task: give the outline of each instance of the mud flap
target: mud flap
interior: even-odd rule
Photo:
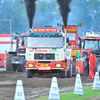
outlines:
[[[67,60],[65,60],[65,70],[64,71],[60,71],[60,77],[62,78],[66,78],[67,76]]]
[[[33,74],[32,70],[28,70],[27,73],[27,78],[33,78]]]
[[[89,67],[87,63],[87,61],[83,61],[83,76],[88,76],[89,71]]]

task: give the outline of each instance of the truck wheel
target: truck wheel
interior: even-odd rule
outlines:
[[[33,72],[30,70],[28,70],[27,73],[27,77],[29,78],[33,78]]]
[[[65,70],[64,71],[60,71],[60,77],[62,78],[66,78],[67,76],[67,62],[65,60]]]
[[[67,71],[67,76],[68,78],[72,77],[72,63],[69,69],[69,71]]]
[[[14,55],[15,54],[8,54],[6,60],[6,71],[13,71],[13,65],[11,64],[11,60]]]
[[[65,71],[60,71],[60,77],[62,78],[66,78]]]
[[[17,66],[15,65],[13,65],[13,71],[16,72],[17,68]]]
[[[25,64],[20,64],[22,65],[18,65],[17,68],[17,72],[26,72]]]
[[[89,72],[89,64],[88,66],[87,61],[84,61],[83,64],[83,76],[88,76]]]
[[[97,71],[99,74],[100,76],[100,61],[97,65]]]
[[[72,62],[72,73],[76,73],[76,62]]]
[[[69,79],[72,75],[72,66],[71,61],[70,59],[69,70],[67,72],[67,76]]]

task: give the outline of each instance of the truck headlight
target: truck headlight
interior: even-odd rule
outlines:
[[[56,64],[56,67],[61,67],[61,64]]]
[[[29,67],[33,67],[33,64],[28,64]]]

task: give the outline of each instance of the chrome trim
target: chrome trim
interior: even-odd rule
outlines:
[[[50,68],[53,69],[65,69],[63,68]]]
[[[28,69],[38,69],[36,68],[25,68]]]

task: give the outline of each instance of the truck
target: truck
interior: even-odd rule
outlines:
[[[95,67],[94,72],[98,71],[100,75],[100,32],[86,32],[86,36],[85,33],[82,37],[83,44],[82,49],[83,49],[82,52],[83,57],[85,55],[90,56],[90,52],[94,52],[95,56],[96,54]],[[89,67],[89,60],[87,60],[87,70]]]
[[[29,32],[27,36],[26,55],[25,53],[26,61],[26,68],[27,76],[28,78],[32,78],[35,74],[36,73],[43,74],[58,73],[61,78],[66,78],[68,76],[72,77],[71,76],[71,71],[72,73],[70,63],[66,63],[68,62],[67,57],[66,39],[66,33],[60,32],[58,32],[56,27],[42,27],[36,28],[34,27],[32,32]]]
[[[0,48],[3,48],[1,49],[0,50],[0,71],[5,71],[4,62],[4,58],[5,50],[9,48],[10,46],[11,37],[10,39],[11,35],[9,34],[0,34]],[[5,46],[4,47],[4,45],[5,45]]]
[[[70,48],[71,52],[71,56],[72,68],[72,74],[75,75],[78,73],[80,73],[82,75],[87,75],[86,71],[86,67],[87,63],[82,56],[82,40],[79,36],[77,29],[77,25],[67,25],[66,32],[67,30],[66,37],[69,42],[68,42],[66,47],[68,51]],[[61,29],[61,31],[65,32],[65,28],[62,24]]]
[[[25,64],[25,59],[26,45],[26,39],[27,33],[22,33],[21,36],[21,38],[17,33],[14,37],[14,38],[16,46],[14,52],[13,50],[9,50],[5,52],[5,61],[4,59],[6,71],[13,71],[22,72],[26,71]],[[13,44],[12,45],[13,47]]]
[[[1,58],[0,65],[0,71],[6,71],[5,62],[5,57],[6,59],[5,54],[5,50],[9,51],[11,49],[13,51],[15,51],[16,44],[14,40],[13,39],[14,35],[7,33],[9,34],[0,34],[0,48],[1,46],[0,53],[0,60]]]

